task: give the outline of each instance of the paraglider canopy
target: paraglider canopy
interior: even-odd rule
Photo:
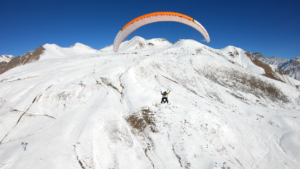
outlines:
[[[153,12],[155,13],[151,13],[143,15],[134,19],[129,22],[124,26],[122,28],[117,35],[115,39],[113,48],[115,52],[118,52],[119,48],[120,45],[125,38],[135,30],[144,25],[151,23],[162,21],[170,21],[179,22],[190,26],[194,28],[200,32],[205,38],[207,42],[210,42],[210,38],[205,28],[198,22],[194,19],[186,15],[178,13],[172,12]]]

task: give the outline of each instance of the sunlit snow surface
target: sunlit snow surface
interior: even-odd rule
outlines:
[[[122,44],[119,53],[114,53],[111,46],[98,51],[81,44],[76,44],[72,47],[66,48],[48,44],[44,45],[45,51],[39,61],[18,67],[0,75],[0,168],[28,169],[37,168],[101,168],[105,169],[114,168],[138,169],[143,168],[195,168],[199,169],[220,168],[224,169],[249,168],[270,168],[274,169],[291,168],[300,168],[300,105],[299,91],[293,86],[261,76],[263,70],[255,65],[244,54],[242,49],[233,47],[217,50],[191,40],[182,40],[172,45],[163,39],[147,40],[136,37]],[[256,79],[276,88],[281,92],[282,97],[275,98],[266,95],[258,90],[250,90],[249,86],[238,81],[239,77]],[[171,90],[169,97],[169,104],[160,104],[161,98],[160,91]],[[25,151],[22,143],[28,143]],[[235,57],[229,55],[230,50]]]
[[[4,54],[6,55],[1,55],[0,58],[0,63],[3,62],[9,62],[13,57],[13,55],[8,55]]]

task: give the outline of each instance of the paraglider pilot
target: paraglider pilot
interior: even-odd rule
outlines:
[[[163,93],[161,91],[162,98],[161,103],[163,103],[167,102],[168,104],[168,95],[170,92],[169,90],[168,94],[165,90]]]

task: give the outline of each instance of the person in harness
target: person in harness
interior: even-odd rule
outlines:
[[[166,91],[162,93],[161,91],[162,98],[161,103],[163,103],[167,102],[168,104],[168,95],[170,92],[169,90],[168,94]]]

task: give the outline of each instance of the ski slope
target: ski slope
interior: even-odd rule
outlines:
[[[293,86],[262,76],[263,70],[253,64],[242,49],[234,47],[228,47],[220,50],[211,48],[192,40],[181,40],[174,44],[161,39],[146,40],[140,37],[136,37],[121,44],[119,53],[114,53],[111,46],[97,51],[79,43],[69,48],[63,48],[53,44],[44,45],[45,50],[38,61],[9,70],[0,76],[0,168],[28,169],[37,168],[79,168],[150,168],[223,168],[227,169],[246,168],[268,168],[277,169],[288,168],[293,169],[300,168],[300,114],[300,92]],[[170,90],[169,104],[160,104],[161,98],[160,91]],[[21,142],[28,143],[25,152]],[[233,58],[229,53],[233,53]]]

